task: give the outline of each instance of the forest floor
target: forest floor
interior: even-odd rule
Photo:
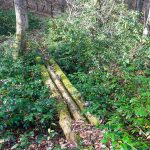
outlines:
[[[57,150],[62,149],[73,149],[77,146],[76,145],[75,141],[71,142],[71,143],[67,141],[61,128],[59,124],[59,119],[58,117],[55,121],[54,126],[54,130],[49,128],[48,132],[43,130],[42,136],[46,139],[41,141],[37,142],[39,134],[41,134],[41,132],[39,133],[37,128],[30,126],[30,129],[27,130],[33,132],[33,136],[27,136],[28,140],[30,143],[27,150],[48,150],[53,149]],[[82,120],[76,120],[72,121],[72,129],[73,133],[77,134],[81,138],[83,142],[84,148],[88,148],[90,147],[96,149],[94,150],[110,149],[111,145],[110,141],[109,143],[108,141],[106,145],[102,144],[103,135],[105,132],[105,130],[101,131],[95,127],[95,126],[90,123],[86,123]],[[18,130],[13,131],[13,135],[14,134],[16,138],[15,142],[14,140],[10,140],[6,141],[0,140],[0,144],[3,144],[3,149],[8,149],[12,150],[17,148],[18,145],[22,143],[20,136],[21,135],[22,135],[27,131],[23,129],[25,128],[19,127]],[[13,47],[14,42],[13,37],[2,36],[0,42],[0,48],[4,48],[6,44],[10,49]],[[40,30],[34,30],[29,33],[29,36],[30,34],[28,41],[32,40],[37,41],[40,43],[42,43],[44,39],[42,34],[39,34]],[[40,48],[42,52],[46,55],[49,53],[44,50],[47,48],[40,44]],[[62,92],[58,94],[62,95]]]
[[[101,126],[96,127],[89,123],[86,123],[81,120],[75,120],[70,112],[69,113],[72,119],[72,131],[80,137],[79,142],[79,149],[89,148],[90,150],[113,149],[112,146],[124,149],[137,149],[134,147],[141,147],[138,149],[147,150],[149,139],[149,112],[149,106],[148,97],[149,99],[148,86],[148,68],[147,53],[149,45],[145,41],[145,45],[141,44],[139,29],[141,30],[141,26],[136,28],[137,23],[132,25],[130,21],[124,20],[126,25],[118,26],[118,35],[112,36],[112,38],[100,28],[99,36],[94,39],[83,31],[79,29],[78,25],[67,24],[63,19],[63,21],[55,19],[52,21],[46,22],[45,15],[42,20],[40,14],[40,22],[31,14],[31,28],[28,33],[28,43],[27,52],[31,52],[35,50],[36,54],[24,60],[22,65],[23,69],[20,67],[22,59],[18,60],[17,64],[11,65],[15,68],[8,67],[13,63],[7,58],[4,62],[0,62],[3,66],[0,70],[0,76],[3,80],[0,80],[0,91],[11,102],[10,96],[14,98],[14,93],[19,96],[19,92],[22,94],[21,99],[29,101],[29,106],[36,107],[35,98],[37,101],[40,99],[37,95],[41,96],[44,92],[42,89],[38,88],[38,84],[34,84],[29,82],[31,80],[39,81],[40,74],[35,69],[39,64],[34,61],[35,56],[39,56],[39,51],[43,52],[47,55],[48,53],[48,58],[42,60],[42,65],[44,65],[53,72],[54,71],[54,65],[47,66],[46,60],[52,55],[57,62],[69,78],[71,82],[81,92],[83,97],[88,101],[91,102],[91,106],[87,108],[91,113],[97,115],[100,119]],[[25,114],[19,121],[18,117],[22,112],[7,112],[4,108],[10,109],[5,105],[1,107],[2,113],[0,113],[2,120],[2,129],[7,138],[4,141],[0,134],[0,146],[3,144],[2,150],[9,149],[15,149],[22,150],[24,146],[28,150],[48,150],[53,149],[57,150],[62,149],[74,149],[74,143],[68,143],[59,124],[59,114],[55,108],[56,113],[54,114],[53,119],[50,119],[51,112],[56,106],[45,103],[46,97],[42,98],[41,104],[48,109],[46,109],[41,113],[35,111],[35,115],[30,109],[26,108],[23,113]],[[13,36],[0,36],[0,50],[6,50],[11,51],[15,38],[14,36],[15,20],[13,24],[11,21],[10,27],[14,27],[12,31]],[[128,59],[132,50],[139,52],[132,60]],[[21,76],[26,74],[27,79],[20,80],[19,70],[21,72]],[[49,119],[46,123],[45,124],[40,122],[45,116]],[[7,128],[5,129],[5,122],[10,124],[11,129]],[[62,81],[58,73],[55,74],[58,80]],[[25,107],[25,101],[22,101],[21,106]],[[9,116],[11,121],[5,119],[2,118]],[[129,26],[131,30],[130,31],[123,27]],[[29,122],[30,126],[25,127],[26,122]],[[2,82],[9,80],[8,85]],[[18,93],[17,85],[21,89]],[[16,122],[20,125],[15,128]],[[37,96],[32,94],[36,91]],[[47,117],[45,114],[45,110],[48,113]],[[25,90],[23,86],[29,87]],[[125,32],[120,34],[120,30]],[[138,41],[142,46],[138,46]],[[16,72],[16,77],[12,77]],[[20,87],[20,82],[24,85]],[[41,87],[45,87],[42,82]],[[63,95],[59,90],[59,95]],[[85,112],[81,112],[81,115],[85,114]],[[51,98],[50,103],[54,102]],[[3,87],[1,91],[1,83]],[[20,109],[20,101],[18,106]],[[64,21],[67,25],[64,26]],[[122,56],[123,53],[126,57]],[[59,102],[55,101],[58,105]],[[15,105],[9,105],[10,107]],[[17,100],[19,101],[20,96]],[[106,135],[105,140],[104,135]]]

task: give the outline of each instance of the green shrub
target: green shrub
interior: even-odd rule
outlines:
[[[143,27],[139,22],[137,18],[137,14],[131,11],[129,11],[122,5],[120,4],[115,6],[107,22],[102,23],[91,13],[91,9],[85,13],[81,13],[80,15],[68,19],[68,15],[63,18],[59,18],[49,22],[49,31],[46,37],[47,44],[49,48],[50,53],[61,66],[68,75],[73,84],[76,86],[85,98],[87,100],[91,101],[92,105],[87,110],[98,116],[102,121],[100,128],[107,128],[105,142],[111,140],[113,149],[141,149],[145,150],[149,147],[148,138],[149,133],[148,130],[150,125],[149,120],[150,109],[149,107],[150,103],[149,82],[150,82],[149,75],[149,50],[150,52],[149,43],[149,39],[145,39],[141,36]],[[86,20],[88,16],[90,19]]]
[[[4,11],[0,9],[0,23],[1,21],[0,30],[0,35],[8,35],[16,33],[15,32],[15,24],[16,26],[15,21],[15,16],[14,11],[10,10],[11,11]]]
[[[0,36],[2,35],[6,35],[15,34],[16,26],[16,19],[14,10],[11,10],[5,11],[1,9],[0,10],[0,23],[1,21],[0,30]],[[29,19],[29,30],[38,29],[40,29],[43,22],[41,22],[40,18],[34,15],[32,14],[34,13],[28,13]]]
[[[47,130],[56,118],[55,101],[49,97],[49,89],[43,85],[40,74],[40,69],[38,64],[36,64],[35,59],[36,53],[31,51],[28,55],[15,61],[12,58],[10,54],[9,54],[11,50],[7,48],[8,54],[4,53],[0,53],[0,111],[0,139],[4,139],[5,141],[9,141],[12,145],[15,141],[19,137],[21,144],[17,143],[16,147],[22,149],[26,148],[30,142],[29,137],[31,136],[35,136],[39,137],[41,133],[42,134],[46,134]]]

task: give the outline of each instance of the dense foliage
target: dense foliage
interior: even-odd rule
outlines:
[[[84,112],[89,111],[101,120],[101,124],[98,128],[107,130],[105,132],[104,144],[111,140],[112,145],[112,149],[125,150],[135,149],[140,150],[146,150],[150,147],[149,142],[150,138],[149,134],[150,122],[149,123],[150,115],[150,88],[149,67],[150,38],[142,36],[143,25],[139,21],[137,13],[126,8],[123,3],[120,0],[116,1],[106,1],[105,5],[96,5],[88,1],[76,1],[73,9],[69,14],[64,14],[54,19],[51,19],[47,25],[47,19],[40,19],[29,12],[29,33],[30,35],[28,43],[28,49],[30,53],[14,61],[12,58],[10,45],[0,43],[0,139],[5,141],[3,145],[0,145],[0,149],[4,149],[4,146],[16,149],[25,149],[33,142],[40,143],[48,134],[47,129],[56,126],[54,122],[58,122],[55,107],[55,101],[49,97],[49,92],[48,88],[43,86],[41,78],[39,66],[35,61],[37,54],[34,50],[47,48],[49,52],[55,59],[72,82],[90,104]],[[6,11],[0,10],[0,35],[7,36],[15,33],[15,15],[13,10]],[[41,33],[45,35],[45,39],[42,44],[42,38]],[[52,137],[57,133],[53,133]],[[34,43],[29,40],[34,40]]]
[[[14,10],[11,10],[11,9],[7,11],[5,11],[1,9],[0,10],[0,23],[1,21],[0,30],[0,36],[5,35],[5,36],[8,35],[14,34],[16,29],[15,30],[16,23]],[[29,29],[31,30],[35,29],[39,29],[41,27],[41,23],[38,17],[34,15],[32,14],[34,13],[29,13]]]
[[[49,26],[49,31],[48,36],[46,36],[48,46],[50,52],[68,75],[74,84],[84,96],[86,100],[90,101],[92,104],[88,109],[91,113],[95,114],[100,118],[103,125],[99,128],[107,128],[106,137],[105,142],[111,139],[114,149],[141,149],[146,150],[148,147],[149,133],[148,129],[149,129],[150,100],[149,85],[150,80],[149,77],[149,56],[150,46],[149,39],[144,39],[142,36],[142,26],[139,22],[136,13],[132,11],[128,11],[121,3],[113,7],[112,14],[108,17],[106,22],[102,21],[99,15],[95,15],[97,11],[89,6],[85,5],[84,9],[81,13],[75,13],[71,16],[66,16],[50,21]],[[75,17],[74,14],[78,14]]]
[[[36,57],[35,52],[30,52],[30,54],[26,56],[15,61],[13,60],[11,55],[7,53],[1,51],[0,56],[0,113],[0,138],[6,141],[11,144],[15,143],[19,136],[20,143],[16,144],[14,148],[19,148],[23,149],[29,145],[30,141],[30,137],[38,136],[37,142],[44,138],[42,134],[47,134],[47,130],[50,126],[54,119],[56,115],[54,104],[55,105],[54,100],[49,97],[49,89],[43,86],[40,74],[40,69],[38,63],[37,65],[34,58]],[[8,52],[11,50],[7,48]]]

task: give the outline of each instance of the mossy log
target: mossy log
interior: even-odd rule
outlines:
[[[61,106],[57,108],[57,109],[59,116],[59,123],[63,131],[66,138],[69,143],[74,143],[76,146],[77,141],[76,143],[76,137],[74,133],[73,131],[72,133],[72,123],[73,121],[71,117],[67,107],[66,104],[65,104],[63,99],[59,93],[55,85],[50,77],[48,72],[45,66],[43,65],[41,65],[40,68],[41,68],[41,72],[42,78],[44,82],[45,85],[49,87],[51,93],[51,97],[52,97],[59,101],[59,106]]]
[[[59,76],[62,83],[61,84],[61,88],[64,84],[65,89],[66,89],[65,93],[69,93],[70,96],[79,107],[81,111],[82,110],[85,108],[85,103],[80,93],[72,84],[64,73],[56,62],[51,58],[48,60],[49,65],[52,66],[53,66],[53,75],[54,73],[56,77],[57,74]],[[99,121],[95,116],[91,115],[88,111],[85,115],[89,122],[94,125],[98,125],[99,123]]]
[[[79,120],[85,120],[81,114],[79,109],[78,107],[72,98],[69,94],[68,92],[63,85],[59,78],[55,73],[52,67],[48,65],[47,64],[47,68],[49,72],[49,74],[55,84],[60,92],[62,96],[68,105],[69,108],[71,113],[72,113],[73,116],[76,121]]]

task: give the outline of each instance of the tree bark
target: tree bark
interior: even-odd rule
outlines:
[[[136,10],[140,12],[142,12],[144,1],[145,0],[137,0],[136,3]]]
[[[59,78],[55,73],[52,67],[52,66],[47,65],[47,68],[49,72],[50,76],[60,92],[62,96],[68,105],[69,108],[71,113],[72,113],[73,116],[76,121],[80,120],[84,120],[84,119],[81,114],[79,109],[75,102],[73,101],[71,97],[68,93],[66,89],[64,87]]]
[[[62,13],[65,12],[65,8],[67,4],[66,5],[66,0],[59,0],[59,3],[60,9]]]
[[[50,77],[48,72],[45,66],[43,65],[41,65],[40,68],[41,68],[41,72],[42,78],[44,82],[44,84],[48,87],[49,87],[51,95],[51,97],[55,99],[59,102],[59,106],[57,108],[58,113],[59,117],[59,123],[68,142],[74,144],[74,146],[78,146],[77,145],[76,137],[73,131],[72,130],[72,125],[73,121],[71,117],[68,109],[63,99],[59,93],[58,89],[57,88]]]
[[[131,0],[127,0],[128,7],[129,9],[133,9],[133,1]]]
[[[148,16],[146,20],[145,29],[144,27],[143,35],[146,36],[150,35],[150,5],[149,7],[149,11]]]
[[[13,55],[15,59],[20,55],[22,55],[26,49],[26,31],[28,28],[28,21],[27,8],[27,4],[26,0],[14,0],[14,4],[16,17],[16,36],[15,51]]]
[[[85,103],[81,95],[78,90],[74,87],[67,77],[63,72],[57,63],[51,58],[52,59],[49,59],[50,66],[51,64],[53,67],[53,72],[59,76],[62,83],[61,86],[64,86],[65,90],[66,90],[65,93],[68,93],[70,98],[73,100],[71,101],[74,101],[80,109],[82,111],[85,107]],[[95,125],[99,124],[99,120],[96,117],[92,115],[91,115],[88,111],[85,115],[88,120],[91,124]]]

